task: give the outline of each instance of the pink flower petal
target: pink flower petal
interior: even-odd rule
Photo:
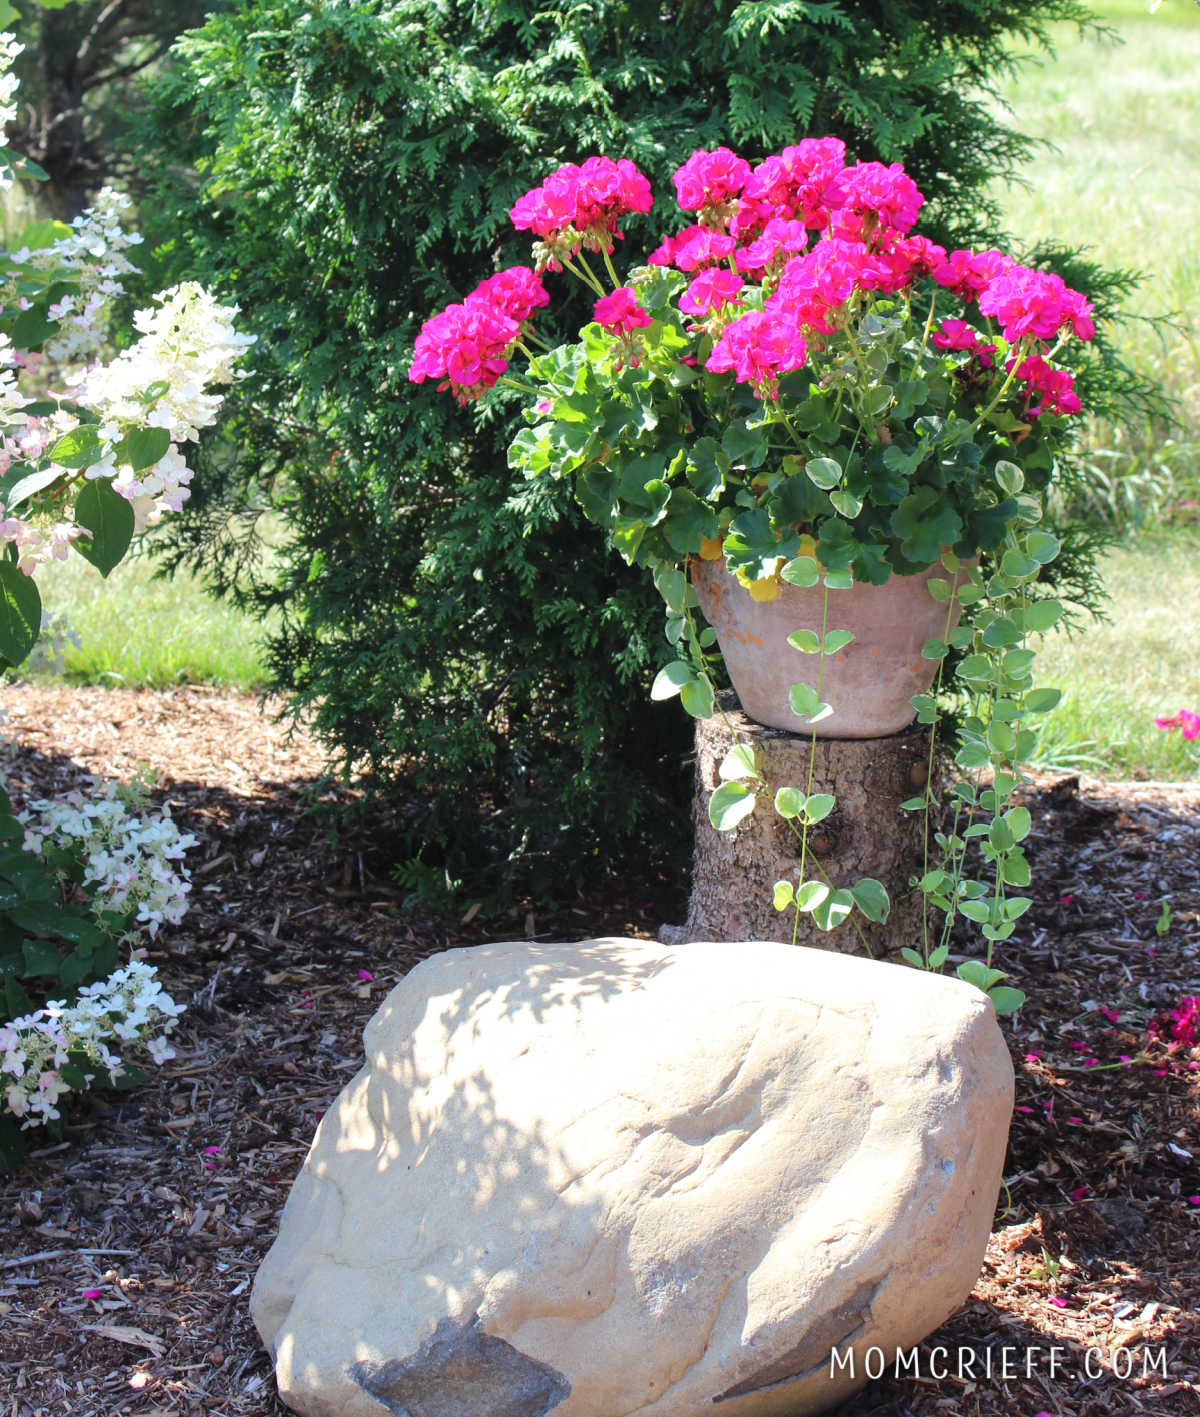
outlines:
[[[1068,1307],[1068,1301],[1060,1296],[1051,1296],[1049,1302],[1054,1306],[1058,1308],[1064,1308]]]
[[[374,982],[374,975],[369,971],[365,969],[359,969],[357,972],[357,979],[361,982]]]
[[[1081,1200],[1088,1192],[1090,1187],[1085,1184],[1074,1189],[1071,1193],[1071,1197],[1072,1201],[1077,1202]]]
[[[81,1290],[81,1297],[87,1300],[94,1300],[100,1298],[102,1290],[94,1288]]]
[[[203,1148],[203,1153],[206,1155],[215,1155],[221,1153],[221,1147],[216,1145],[211,1145]]]

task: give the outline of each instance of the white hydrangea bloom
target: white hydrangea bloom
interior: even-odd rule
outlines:
[[[4,32],[0,34],[0,134],[9,123],[14,121],[17,115],[17,105],[15,101],[18,79],[10,70],[17,55],[23,51],[24,46],[17,41],[12,33]],[[15,175],[10,161],[0,158],[0,191],[12,188]]]
[[[0,1026],[0,1084],[5,1108],[28,1128],[59,1118],[58,1102],[72,1089],[60,1071],[71,1055],[82,1055],[115,1082],[123,1067],[123,1060],[107,1046],[113,1038],[144,1044],[151,1059],[160,1065],[175,1054],[167,1039],[183,1009],[164,992],[153,966],[135,960],[104,980],[81,988],[74,1004],[51,1000],[42,1009]],[[85,1080],[90,1083],[98,1073],[85,1072]]]
[[[190,880],[185,867],[168,864],[181,861],[187,848],[195,843],[195,837],[181,833],[168,813],[147,817],[131,812],[118,784],[108,783],[99,796],[87,797],[77,791],[54,801],[38,800],[17,816],[26,829],[27,848],[41,853],[48,845],[65,849],[84,859],[84,884],[92,898],[94,910],[130,915],[153,937],[162,923],[178,924],[186,911]]]
[[[164,428],[174,443],[196,440],[200,429],[215,423],[223,397],[213,389],[231,383],[237,377],[236,362],[254,342],[254,337],[237,332],[233,322],[239,307],[222,305],[197,282],[185,282],[155,296],[159,306],[138,311],[132,319],[142,338],[110,362],[89,372],[77,392],[77,402],[99,414],[102,425]],[[148,400],[146,394],[154,389],[158,395]]]

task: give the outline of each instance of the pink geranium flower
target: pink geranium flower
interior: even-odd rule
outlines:
[[[528,319],[534,310],[549,304],[549,295],[537,274],[529,267],[517,266],[502,271],[482,282],[466,299],[466,304],[476,304],[498,316],[505,317],[520,323]]]
[[[712,311],[718,311],[729,303],[742,303],[735,299],[743,284],[741,277],[725,269],[707,269],[695,277],[679,300],[679,309],[689,314],[703,316]]]
[[[1013,264],[1011,259],[994,248],[977,253],[967,250],[955,250],[932,271],[934,280],[966,301],[976,298],[1001,274]]]
[[[924,198],[912,180],[898,162],[887,166],[878,162],[863,162],[845,169],[840,176],[841,210],[867,219],[872,233],[905,235],[915,223]]]
[[[931,343],[938,348],[959,351],[968,351],[977,359],[983,368],[992,368],[994,364],[992,357],[996,351],[996,345],[985,343],[975,329],[962,320],[945,319],[931,337]]]
[[[744,192],[744,199],[765,204],[774,210],[774,214],[800,220],[808,229],[823,230],[828,226],[831,210],[841,205],[843,189],[841,183],[845,157],[845,145],[839,138],[803,140],[766,159],[755,168]]]
[[[778,398],[777,378],[781,373],[800,368],[807,358],[807,343],[792,323],[774,313],[751,311],[728,326],[714,345],[704,367],[715,373],[733,371],[738,382],[750,383],[760,397]]]
[[[736,243],[733,237],[703,227],[693,229],[686,239],[680,238],[674,250],[673,263],[680,271],[690,272],[700,267],[717,263],[724,260],[733,253]]]
[[[726,147],[719,147],[712,151],[696,150],[673,175],[678,204],[683,210],[698,211],[719,207],[731,201],[741,192],[751,174],[750,164]]]
[[[564,164],[541,183],[518,199],[509,214],[517,230],[528,230],[554,248],[556,254],[569,254],[585,243],[611,252],[619,218],[631,212],[649,212],[653,199],[648,181],[630,160],[593,156],[580,165]]]
[[[648,326],[651,322],[650,317],[640,303],[635,292],[630,287],[620,287],[611,294],[597,300],[594,309],[594,319],[605,329],[612,333],[629,334],[633,329]]]
[[[978,296],[980,313],[994,316],[999,320],[1005,337],[1011,344],[1027,334],[1039,339],[1051,339],[1067,325],[1079,339],[1090,340],[1095,332],[1091,318],[1091,307],[1080,293],[1069,289],[1056,273],[1038,271],[1014,263],[992,280]]]
[[[1029,418],[1048,412],[1054,414],[1075,414],[1081,412],[1082,405],[1073,388],[1074,376],[1070,371],[1056,368],[1040,356],[1032,355],[1023,360],[1015,369],[1016,378],[1025,384],[1027,396],[1030,400],[1040,395],[1041,402],[1027,410]],[[1010,361],[1005,368],[1012,370],[1015,361]]]

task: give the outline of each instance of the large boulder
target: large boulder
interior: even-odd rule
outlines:
[[[773,943],[663,945],[611,938],[577,945],[512,943],[451,951],[425,961],[392,991],[365,1031],[367,1063],[323,1119],[253,1290],[252,1315],[273,1356],[282,1399],[310,1417],[691,1417],[718,1406],[722,1417],[819,1412],[862,1384],[866,1350],[904,1348],[929,1334],[963,1301],[979,1273],[999,1185],[1012,1100],[1012,1067],[989,1001],[969,985],[898,966]],[[854,1349],[856,1381],[843,1356]]]

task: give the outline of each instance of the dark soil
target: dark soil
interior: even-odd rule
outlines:
[[[211,1417],[283,1417],[268,1362],[247,1315],[248,1290],[320,1116],[359,1065],[361,1029],[394,982],[429,953],[492,939],[647,935],[686,913],[680,885],[648,874],[551,912],[527,901],[502,918],[434,919],[401,911],[402,894],[367,837],[333,846],[301,802],[323,767],[318,747],[261,715],[253,701],[196,689],[151,693],[10,686],[0,691],[13,797],[54,794],[94,773],[127,777],[144,763],[159,768],[158,796],[201,842],[192,852],[193,906],[181,927],[163,935],[150,951],[170,994],[188,1006],[175,1038],[178,1055],[137,1092],[86,1098],[59,1143],[35,1150],[21,1172],[0,1181],[0,1417]],[[1037,1417],[1200,1416],[1200,1048],[1166,1042],[1150,1026],[1200,989],[1200,786],[1085,781],[1046,782],[1030,792],[1038,898],[1002,962],[1031,1000],[1005,1027],[1017,1072],[1017,1101],[1003,1191],[983,1272],[967,1304],[920,1348],[915,1375],[880,1377],[843,1410],[845,1417]]]

